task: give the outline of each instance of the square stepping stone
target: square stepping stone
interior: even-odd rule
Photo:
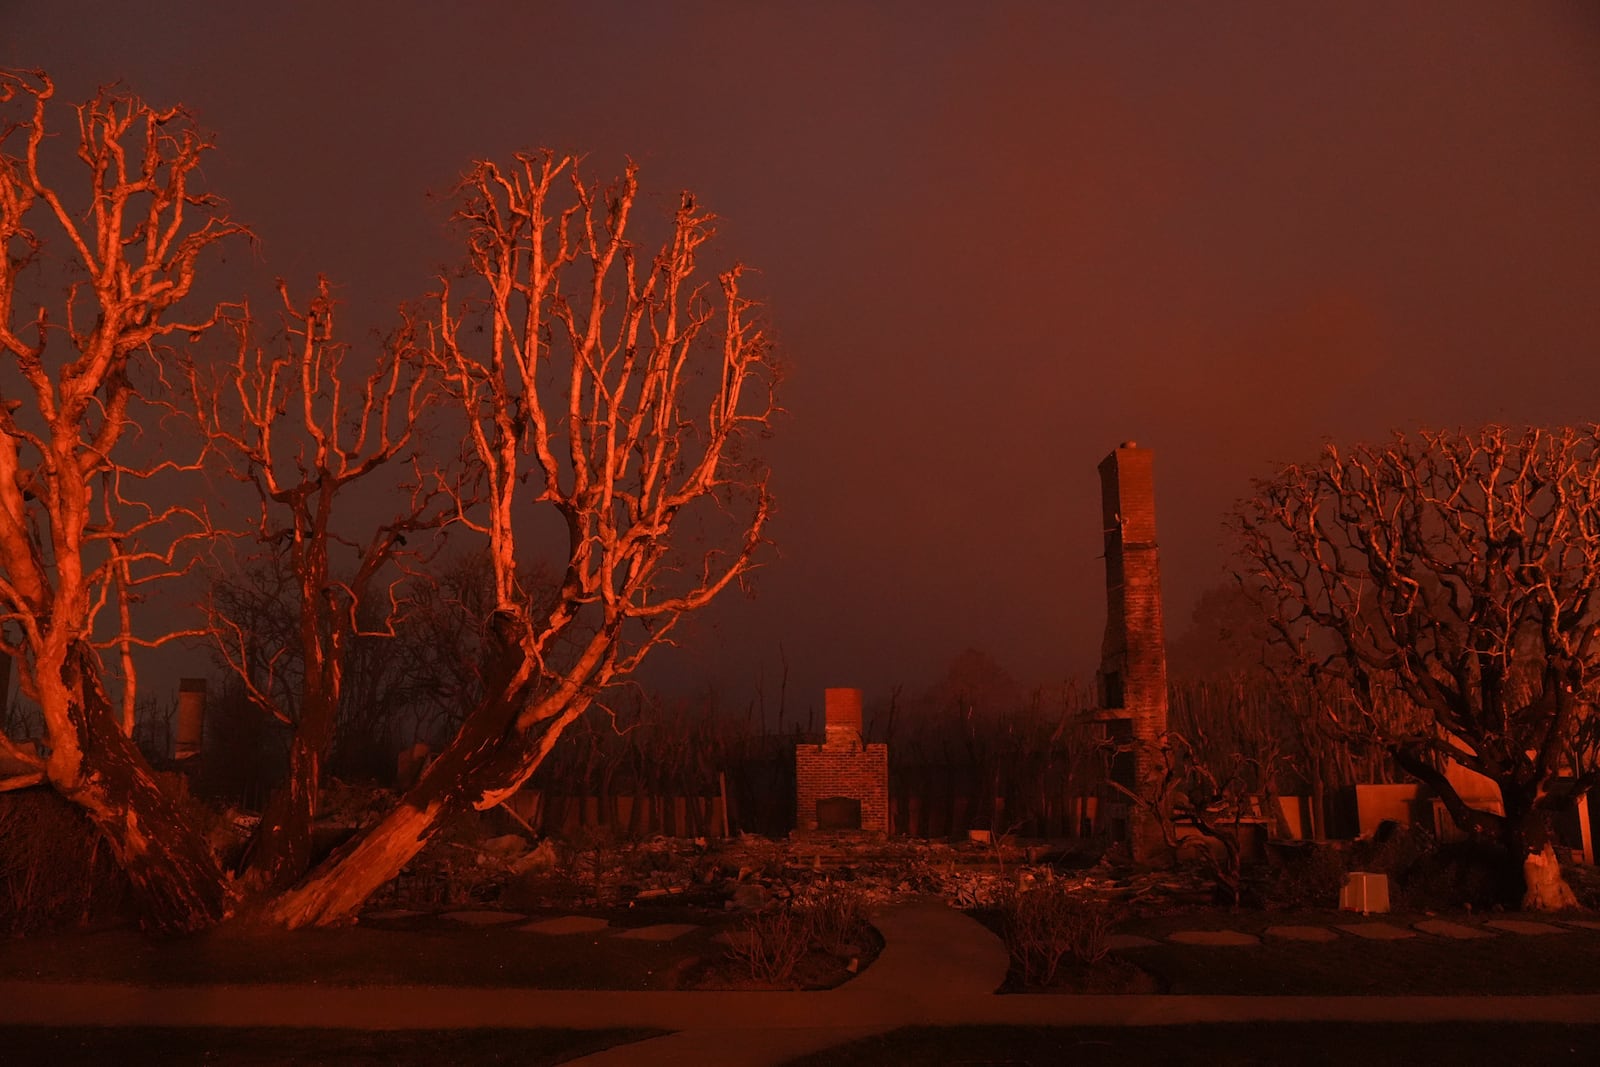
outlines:
[[[1340,924],[1336,929],[1360,938],[1371,940],[1399,940],[1412,938],[1416,936],[1413,931],[1387,923],[1370,922],[1366,923]]]
[[[1130,934],[1113,934],[1107,935],[1106,942],[1107,948],[1112,951],[1135,948],[1151,947],[1159,943],[1151,938]]]
[[[1550,923],[1526,920],[1509,919],[1489,920],[1485,925],[1504,932],[1529,936],[1562,933],[1567,932],[1559,926]]]
[[[1285,925],[1266,928],[1265,935],[1270,938],[1302,942],[1329,942],[1337,939],[1337,934],[1331,930],[1320,926]]]
[[[487,910],[470,910],[445,913],[444,918],[460,924],[476,926],[489,926],[506,924],[526,919],[527,916],[514,912]]]
[[[1232,946],[1257,945],[1261,942],[1256,936],[1232,930],[1196,930],[1175,932],[1169,935],[1168,940],[1179,944],[1213,946]]]
[[[620,931],[613,936],[620,938],[664,942],[674,940],[694,930],[699,929],[698,924],[678,923],[659,924],[628,929]]]
[[[1415,929],[1424,933],[1443,938],[1458,940],[1463,940],[1492,937],[1493,934],[1480,928],[1440,919],[1421,920],[1413,924]]]
[[[592,933],[606,929],[610,925],[608,920],[586,916],[568,915],[533,922],[517,928],[521,931],[556,936]]]

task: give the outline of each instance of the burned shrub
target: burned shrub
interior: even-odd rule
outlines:
[[[743,966],[752,980],[771,985],[806,984],[838,966],[837,958],[870,953],[875,936],[867,921],[864,901],[859,891],[845,883],[826,879],[807,888],[787,903],[756,913],[728,934],[729,956]],[[849,971],[854,974],[858,960],[852,959]]]
[[[754,915],[738,929],[729,933],[729,954],[746,967],[752,980],[775,985],[787,984],[793,975],[796,967],[809,951],[812,943],[812,924],[810,916],[804,912],[783,908]]]
[[[80,811],[48,789],[31,789],[0,794],[0,932],[13,936],[41,933],[74,925],[85,926],[123,916],[129,900],[129,885],[102,838]]]
[[[1336,906],[1347,874],[1343,853],[1329,844],[1295,843],[1294,847],[1279,847],[1270,851],[1272,861],[1261,884],[1261,896],[1269,907],[1288,909],[1324,909]]]
[[[1056,978],[1062,963],[1069,958],[1080,965],[1091,966],[1104,962],[1109,953],[1109,938],[1121,916],[1113,902],[1076,890],[1065,883],[1052,881],[1010,891],[1001,901],[1001,916],[1005,942],[1025,984],[1050,985]]]
[[[849,886],[832,880],[818,883],[800,903],[809,923],[811,941],[824,951],[837,954],[863,942],[863,931],[866,924],[865,909],[860,894]]]

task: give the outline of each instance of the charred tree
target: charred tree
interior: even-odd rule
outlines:
[[[273,915],[288,926],[340,921],[425,845],[443,815],[469,807],[486,811],[522,786],[568,727],[692,614],[754,567],[771,507],[764,466],[748,449],[773,420],[774,366],[735,267],[710,284],[700,279],[698,259],[714,222],[686,193],[648,255],[642,255],[635,168],[609,187],[585,180],[573,159],[542,153],[518,156],[508,168],[480,162],[458,188],[456,217],[465,230],[468,260],[463,279],[445,279],[429,334],[429,354],[461,416],[482,503],[460,506],[456,522],[486,540],[495,593],[484,697],[397,808],[278,902]],[[518,577],[554,547],[555,595],[535,595]],[[542,539],[527,514],[543,510],[556,537]]]
[[[162,505],[151,484],[185,469],[185,461],[137,440],[163,416],[161,364],[169,339],[199,340],[219,321],[220,307],[184,313],[202,256],[217,243],[245,233],[198,184],[202,156],[212,145],[181,109],[157,110],[114,88],[77,107],[76,161],[51,154],[47,131],[54,86],[45,75],[0,72],[0,348],[7,356],[0,383],[0,639],[17,668],[21,690],[41,708],[48,754],[33,760],[57,792],[86,811],[140,891],[149,923],[168,929],[189,929],[216,922],[231,908],[231,888],[204,838],[163,791],[131,739],[136,681],[133,651],[180,635],[137,631],[130,604],[182,568],[182,555],[205,530],[204,516],[192,505]],[[46,293],[22,272],[35,261],[66,266],[64,292]],[[121,700],[113,700],[102,687],[104,650],[116,653]],[[86,179],[74,196],[72,175]]]
[[[1388,443],[1341,451],[1331,445],[1317,463],[1287,467],[1240,505],[1233,519],[1250,579],[1261,583],[1273,632],[1303,674],[1336,683],[1349,699],[1321,704],[1336,735],[1384,748],[1403,770],[1435,791],[1460,829],[1498,843],[1506,855],[1508,895],[1519,895],[1530,854],[1551,870],[1550,817],[1578,802],[1597,781],[1597,656],[1600,646],[1600,428],[1523,431],[1492,427],[1477,432],[1398,434]],[[1465,795],[1454,765],[1488,779],[1498,789],[1501,810]]]
[[[286,783],[273,793],[246,854],[243,884],[253,897],[283,891],[310,867],[313,821],[342,703],[351,644],[360,637],[391,636],[402,609],[407,536],[445,524],[458,497],[440,493],[415,444],[421,412],[430,398],[430,380],[407,326],[390,335],[362,376],[334,330],[336,304],[325,279],[305,308],[297,307],[280,281],[286,342],[270,351],[254,342],[248,317],[239,321],[237,357],[217,379],[191,364],[189,378],[197,419],[234,476],[251,487],[260,505],[254,525],[257,573],[279,571],[287,584],[287,604],[264,603],[262,596],[213,596],[206,605],[216,649],[253,706],[291,730]],[[362,483],[393,487],[408,480],[396,470],[409,468],[409,489],[396,493],[387,522],[352,522],[339,506]],[[354,550],[355,564],[340,569],[330,561],[335,549]],[[262,625],[280,607],[289,625]],[[386,506],[368,497],[363,513]]]

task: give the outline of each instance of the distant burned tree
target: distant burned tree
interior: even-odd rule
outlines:
[[[581,178],[572,159],[543,154],[517,156],[509,167],[479,163],[458,189],[457,217],[466,230],[468,270],[443,286],[429,340],[431,358],[459,409],[484,492],[483,507],[462,506],[460,523],[486,538],[494,582],[494,604],[483,699],[467,714],[456,736],[391,813],[280,900],[273,914],[289,926],[337,921],[349,915],[428,841],[443,815],[466,808],[492,808],[518,789],[598,694],[670,638],[679,623],[745,574],[753,564],[771,508],[764,467],[744,449],[772,420],[773,367],[736,267],[710,285],[699,279],[699,254],[712,233],[712,219],[686,194],[654,254],[640,252],[635,168],[609,188]],[[553,555],[560,578],[554,597],[535,596],[519,578],[532,560]]]
[[[50,153],[46,118],[55,87],[45,76],[0,72],[0,345],[7,357],[0,372],[0,606],[4,651],[16,663],[22,691],[40,707],[49,755],[41,760],[0,738],[0,754],[27,767],[85,812],[110,845],[156,925],[185,928],[216,921],[228,910],[228,885],[204,839],[162,792],[132,738],[136,690],[133,651],[175,636],[136,631],[132,605],[181,568],[186,545],[205,528],[204,516],[163,486],[187,465],[174,441],[152,442],[164,412],[161,366],[169,339],[197,341],[218,322],[220,308],[181,309],[193,290],[202,256],[215,245],[244,232],[199,185],[201,159],[211,144],[181,109],[158,110],[111,88],[76,109],[76,189],[72,159]],[[102,650],[117,654],[116,701],[103,687]]]
[[[1274,779],[1282,759],[1275,745],[1268,743],[1262,756],[1238,751],[1214,754],[1208,737],[1171,730],[1158,735],[1152,742],[1133,741],[1125,750],[1137,750],[1155,771],[1148,784],[1136,790],[1110,778],[1106,784],[1133,807],[1144,812],[1161,834],[1166,850],[1181,861],[1196,861],[1214,878],[1219,898],[1236,909],[1242,900],[1244,847],[1248,824],[1262,815],[1262,799],[1272,802]]]
[[[465,713],[483,697],[478,671],[494,601],[491,575],[483,552],[450,553],[425,535],[403,547],[404,570],[383,571],[384,596],[365,596],[352,629],[342,643],[338,714],[331,752],[322,764],[326,774],[385,780],[395,770],[395,752],[420,739],[436,746],[453,735]],[[279,711],[267,715],[282,728],[290,728],[297,719],[304,672],[299,609],[301,580],[294,571],[294,556],[281,532],[275,540],[211,576],[206,595],[216,637],[227,636],[225,645],[213,641],[215,662],[230,675],[247,674],[256,693],[252,706],[259,714],[263,697],[269,697]],[[370,517],[371,491],[340,510]],[[345,544],[338,563],[348,569],[357,547]],[[552,583],[532,576],[523,578],[526,587],[548,589]],[[416,547],[428,552],[427,560],[410,559]]]
[[[414,587],[394,655],[407,657],[413,710],[417,715],[416,734],[434,743],[453,736],[465,714],[483,698],[484,680],[481,673],[490,644],[494,639],[495,577],[487,549],[477,547],[439,559],[428,568],[428,580]],[[557,584],[543,561],[537,560],[518,577],[519,586],[538,604],[551,597]]]
[[[1321,704],[1334,728],[1384,746],[1403,769],[1435,790],[1460,828],[1499,841],[1519,874],[1529,853],[1549,853],[1548,816],[1573,805],[1597,781],[1595,698],[1600,628],[1600,428],[1515,432],[1495,427],[1472,433],[1423,433],[1345,452],[1330,446],[1318,463],[1286,468],[1240,506],[1234,518],[1250,577],[1263,583],[1274,633],[1307,673],[1338,681],[1350,699]],[[1500,788],[1504,814],[1470,806],[1444,771],[1449,760],[1485,776]]]
[[[334,741],[354,642],[364,637],[394,637],[404,575],[396,566],[408,536],[446,523],[461,497],[440,491],[437,472],[424,466],[417,449],[418,421],[431,385],[420,354],[405,328],[388,338],[363,375],[355,370],[334,329],[335,303],[325,280],[306,306],[297,307],[280,281],[287,343],[274,350],[253,342],[251,323],[240,322],[237,356],[219,380],[190,365],[191,394],[207,436],[238,478],[251,486],[259,502],[254,538],[263,553],[255,572],[283,585],[278,591],[215,585],[207,609],[216,649],[254,706],[291,729],[288,778],[269,803],[249,852],[245,886],[268,892],[284,889],[307,871],[312,831],[323,770]],[[349,519],[351,490],[368,485],[359,516],[390,508],[385,520]],[[375,496],[381,482],[400,487],[397,500]]]

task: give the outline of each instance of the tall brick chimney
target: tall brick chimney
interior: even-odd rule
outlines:
[[[824,693],[825,713],[825,741],[828,746],[860,744],[863,724],[862,704],[863,700],[862,690],[853,688],[827,688]]]
[[[1160,781],[1161,767],[1149,756],[1148,747],[1157,744],[1167,728],[1168,710],[1165,645],[1156,532],[1152,452],[1128,440],[1100,463],[1107,598],[1107,619],[1099,674],[1100,702],[1110,729],[1119,730],[1136,744],[1132,770],[1133,788],[1152,796]],[[1155,862],[1165,857],[1166,845],[1159,826],[1149,814],[1136,808],[1130,812],[1129,840],[1137,862]]]

